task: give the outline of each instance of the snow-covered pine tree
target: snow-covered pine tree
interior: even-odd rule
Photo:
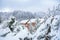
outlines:
[[[51,26],[48,24],[47,23],[48,29],[45,35],[45,40],[50,40],[51,38],[52,37],[48,34],[51,32]]]
[[[37,28],[39,28],[41,24],[40,25],[40,21],[38,17],[36,20],[35,30],[37,30]]]
[[[48,17],[52,16],[51,15],[51,11],[49,7],[48,9]]]
[[[56,10],[60,11],[60,5],[59,3]]]
[[[2,18],[0,14],[0,23],[2,23]]]
[[[15,21],[15,17],[12,17],[11,20],[8,25],[10,30],[13,32],[13,30],[12,26]]]
[[[32,24],[30,20],[30,24],[29,29],[31,34],[33,34],[33,29],[34,31]]]

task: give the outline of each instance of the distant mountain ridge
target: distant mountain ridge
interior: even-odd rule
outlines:
[[[19,20],[30,19],[40,17],[45,16],[43,15],[47,15],[46,14],[42,12],[38,13],[27,12],[21,11],[19,9],[19,11],[7,12],[0,12],[0,14],[3,18],[5,21],[5,19],[9,19],[10,16],[12,16],[16,17],[16,20],[18,20],[21,21]]]

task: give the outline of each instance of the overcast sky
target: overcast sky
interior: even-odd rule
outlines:
[[[49,8],[51,8],[55,5],[57,5],[60,1],[58,0],[0,0],[0,11],[1,9],[4,10],[2,9],[9,10],[20,10],[27,11],[36,12],[41,11],[45,11]]]

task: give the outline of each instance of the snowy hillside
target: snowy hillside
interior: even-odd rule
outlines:
[[[59,31],[60,31],[60,15],[56,15],[56,16],[51,16],[47,19],[46,22],[43,22],[40,26],[38,26],[38,24],[40,24],[40,23],[36,24],[37,25],[37,27],[39,27],[39,28],[37,28],[37,30],[32,35],[29,30],[27,30],[27,28],[22,25],[20,25],[18,21],[15,21],[15,23],[12,25],[12,28],[14,28],[13,32],[9,29],[8,24],[10,20],[7,21],[4,21],[3,23],[0,24],[0,40],[24,40],[25,39],[25,40],[28,40],[29,39],[29,40],[60,40],[60,36],[59,35],[60,35],[60,32]],[[26,38],[26,39],[25,38]]]

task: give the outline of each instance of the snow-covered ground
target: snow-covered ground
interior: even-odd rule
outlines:
[[[24,40],[24,39],[27,40],[60,40],[60,15],[55,15],[57,16],[50,16],[50,17],[46,19],[46,21],[41,24],[40,25],[40,20],[39,23],[36,24],[37,29],[36,30],[35,32],[31,34],[29,30],[23,25],[22,25],[17,21],[11,26],[15,29],[13,30],[15,31],[11,32],[8,26],[8,22],[11,20],[7,21],[4,21],[4,22],[0,24],[0,40]],[[39,26],[38,27],[38,25],[39,25]],[[25,38],[26,38],[27,39],[25,39]]]

